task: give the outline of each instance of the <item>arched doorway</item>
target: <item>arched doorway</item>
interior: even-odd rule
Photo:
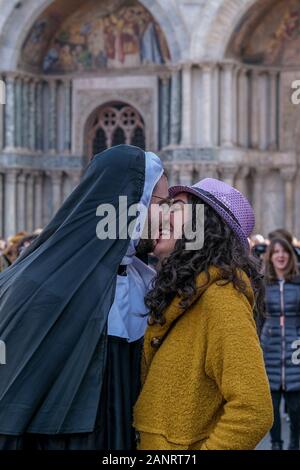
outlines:
[[[146,144],[145,139],[145,128],[143,119],[137,110],[133,107],[125,103],[119,102],[110,102],[96,109],[88,120],[86,128],[86,144],[88,160],[96,154],[101,152],[107,148],[121,144],[131,144],[145,149]]]

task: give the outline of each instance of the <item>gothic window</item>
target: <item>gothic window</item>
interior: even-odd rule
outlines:
[[[145,129],[143,120],[138,112],[134,108],[123,103],[112,103],[112,104],[101,107],[93,116],[91,129],[88,134],[89,150],[90,158],[94,155],[101,152],[109,147],[121,144],[129,144],[138,146],[145,149]]]

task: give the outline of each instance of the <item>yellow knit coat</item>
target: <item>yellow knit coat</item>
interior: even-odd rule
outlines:
[[[175,298],[165,313],[166,323],[162,326],[157,324],[148,327],[145,337],[142,364],[142,378],[143,386],[134,410],[134,425],[140,437],[139,450],[252,450],[271,428],[273,421],[273,413],[272,402],[262,354],[253,317],[253,308],[254,298],[248,277],[241,273],[248,286],[246,296],[234,288],[232,282],[222,286],[220,272],[215,268],[210,268],[210,282],[204,287],[206,276],[201,273],[197,280],[198,291],[197,296],[191,307],[184,312],[179,308],[179,298]]]

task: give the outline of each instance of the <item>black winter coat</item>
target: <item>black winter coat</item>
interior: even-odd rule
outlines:
[[[292,282],[278,281],[266,286],[266,308],[267,316],[264,323],[261,334],[261,343],[263,350],[266,368],[272,392],[281,389],[288,391],[300,391],[300,365],[294,360],[300,357],[298,352],[299,348],[295,341],[300,340],[300,277],[297,276]]]

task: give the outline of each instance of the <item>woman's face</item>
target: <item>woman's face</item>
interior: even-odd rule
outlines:
[[[153,254],[161,260],[169,256],[174,250],[176,242],[178,239],[182,238],[183,230],[183,215],[184,207],[188,202],[188,193],[180,193],[175,197],[171,206],[168,212],[164,214],[163,220],[160,226],[159,236]]]
[[[289,254],[280,243],[276,243],[274,246],[274,250],[272,255],[271,258],[274,268],[276,272],[284,272],[286,269],[288,265],[290,259],[290,255]]]

